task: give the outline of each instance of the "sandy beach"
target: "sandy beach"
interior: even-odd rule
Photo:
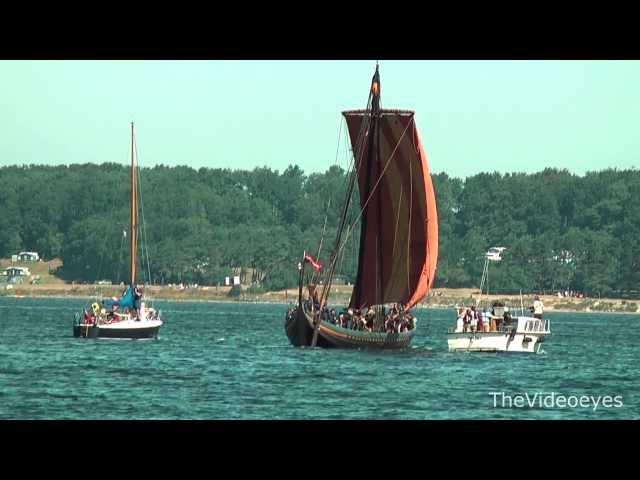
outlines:
[[[145,294],[148,298],[159,300],[185,301],[266,303],[290,304],[296,301],[298,293],[297,289],[269,292],[260,292],[243,286],[240,296],[230,296],[231,287],[221,286],[147,286]],[[117,297],[123,292],[124,286],[115,285],[71,284],[57,283],[55,284],[34,285],[28,284],[4,285],[0,292],[0,296],[19,298],[38,298],[43,297],[88,299]],[[453,308],[457,306],[476,304],[479,299],[482,306],[488,306],[497,300],[518,309],[523,306],[525,310],[533,303],[534,294],[523,294],[522,299],[517,295],[481,295],[478,289],[442,289],[436,288],[419,304],[417,308]],[[640,301],[604,298],[591,298],[559,297],[555,295],[540,295],[546,311],[579,312],[610,312],[640,314]],[[336,285],[332,287],[331,303],[335,305],[345,305],[348,301],[353,287],[346,285]]]

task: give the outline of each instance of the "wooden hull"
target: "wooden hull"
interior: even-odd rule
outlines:
[[[415,329],[408,332],[398,333],[386,333],[359,331],[344,328],[322,321],[318,329],[317,346],[324,348],[389,349],[396,349],[408,347],[414,335]],[[313,337],[313,319],[304,311],[296,308],[286,319],[285,330],[292,345],[298,347],[311,345]]]

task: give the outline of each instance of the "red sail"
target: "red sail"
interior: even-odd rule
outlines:
[[[427,294],[433,283],[438,255],[438,230],[435,197],[426,155],[420,141],[412,111],[380,110],[375,122],[369,124],[370,131],[364,131],[365,138],[358,141],[363,121],[367,121],[372,112],[365,110],[344,112],[355,156],[362,213],[362,224],[358,275],[350,303],[351,307],[356,308],[387,303],[402,303],[409,308],[416,304]],[[370,142],[366,140],[370,134],[375,136]],[[376,153],[368,151],[372,144]]]

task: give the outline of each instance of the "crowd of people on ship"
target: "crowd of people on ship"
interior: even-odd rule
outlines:
[[[508,307],[504,306],[502,315],[496,315],[496,307],[502,308],[498,306],[494,306],[489,312],[486,308],[481,311],[472,305],[468,307],[457,307],[457,319],[456,332],[493,332],[498,331],[503,327],[507,327],[511,326],[513,319]]]
[[[394,304],[388,311],[384,306],[377,308],[371,307],[364,309],[345,308],[339,312],[332,308],[328,308],[326,305],[321,308],[317,296],[313,295],[306,302],[306,307],[307,311],[320,311],[320,318],[324,321],[346,329],[371,332],[392,333],[398,333],[410,331],[416,327],[416,318],[400,304]]]
[[[496,332],[502,329],[512,327],[514,322],[508,307],[501,303],[495,302],[490,311],[485,308],[482,311],[474,305],[467,307],[457,307],[457,317],[456,332]],[[539,296],[535,294],[533,304],[529,309],[535,319],[540,319],[543,317],[544,305]]]

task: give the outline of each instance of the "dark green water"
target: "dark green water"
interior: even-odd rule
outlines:
[[[378,352],[292,348],[283,332],[285,305],[155,302],[162,310],[165,323],[157,341],[121,341],[76,339],[72,337],[72,316],[83,304],[82,300],[0,298],[0,418],[8,419],[640,419],[639,316],[606,314],[550,314],[552,332],[539,355],[448,353],[445,330],[453,323],[450,310],[417,310],[418,331],[410,349],[398,352]],[[552,394],[621,397],[621,407],[584,407],[540,406],[534,395]],[[512,396],[528,394],[533,407],[503,407],[501,393]]]

